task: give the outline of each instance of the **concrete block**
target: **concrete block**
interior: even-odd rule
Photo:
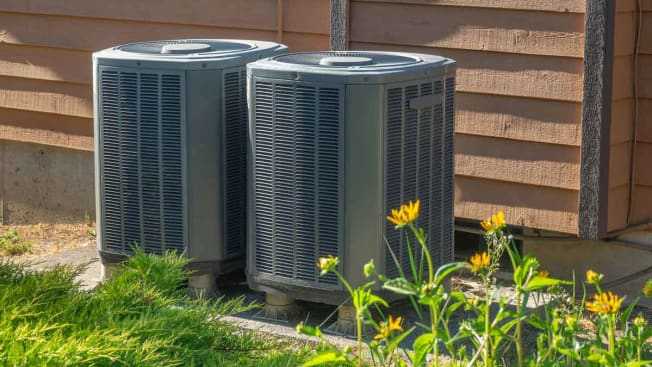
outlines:
[[[604,290],[610,290],[620,295],[627,295],[626,301],[631,301],[637,297],[641,296],[641,290],[646,280],[652,277],[652,238],[644,234],[639,235],[629,234],[627,238],[636,238],[639,242],[635,244],[617,240],[605,241],[581,240],[577,239],[561,240],[533,239],[523,241],[523,252],[536,256],[540,262],[541,268],[549,271],[551,276],[563,279],[571,280],[574,272],[578,284],[577,291],[582,292],[581,284],[585,279],[585,274],[588,269],[604,274],[602,284]],[[641,298],[639,304],[652,309],[652,299]],[[590,286],[587,290],[589,298],[596,292]]]
[[[82,222],[87,213],[91,218],[95,218],[94,185],[94,164],[92,152],[75,150],[36,144],[7,141],[0,141],[0,196],[2,200],[2,215],[4,223],[17,224]]]

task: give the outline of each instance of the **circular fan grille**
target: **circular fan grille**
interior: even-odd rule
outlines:
[[[143,42],[129,44],[117,47],[119,50],[132,53],[156,55],[176,56],[185,55],[202,55],[242,51],[253,49],[255,45],[246,42],[228,41],[199,39],[201,40],[170,40]],[[187,45],[187,47],[175,47],[175,45]],[[174,52],[169,52],[170,49],[175,50]]]
[[[419,63],[423,60],[418,57],[403,54],[391,53],[358,51],[354,52],[342,51],[343,52],[332,51],[330,52],[316,52],[298,53],[280,56],[274,59],[278,62],[328,68],[344,68],[361,69],[391,67],[407,66]]]

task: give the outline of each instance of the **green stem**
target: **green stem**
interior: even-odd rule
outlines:
[[[517,295],[517,313],[516,336],[516,345],[518,364],[519,367],[523,367],[522,344],[522,332],[521,315],[522,311],[521,302],[521,295],[519,292]]]
[[[439,363],[438,340],[438,330],[437,326],[438,322],[437,312],[434,305],[430,305],[431,326],[433,337],[433,347],[434,367],[439,367]]]
[[[484,366],[489,367],[492,365],[491,346],[491,342],[490,337],[491,333],[490,310],[491,301],[489,285],[488,280],[485,276],[482,277],[485,289],[485,294],[486,298],[484,308],[485,306],[485,327],[484,338],[487,340],[484,344]]]
[[[424,255],[425,255],[428,267],[429,275],[429,283],[432,284],[434,280],[434,269],[432,260],[430,252],[425,243],[425,239],[421,236],[418,230],[413,223],[409,223],[408,225],[413,232],[423,250]]]
[[[426,258],[428,269],[429,280],[428,284],[434,287],[434,268],[430,252],[425,242],[425,240],[412,221],[411,223],[407,224],[412,231],[423,250],[423,253]],[[434,367],[439,367],[438,334],[438,311],[434,305],[430,305],[431,331],[433,335],[433,348],[432,346],[434,361]]]
[[[614,352],[615,342],[615,335],[614,331],[615,327],[615,314],[611,314],[613,315],[609,315],[608,330],[608,344],[609,342],[608,349],[609,353],[613,356]]]
[[[356,311],[357,336],[358,350],[358,367],[362,367],[362,319],[361,315],[358,315],[358,311]]]

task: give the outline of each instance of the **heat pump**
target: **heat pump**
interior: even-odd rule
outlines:
[[[333,275],[320,277],[316,264],[319,257],[331,255],[340,257],[339,271],[354,284],[364,283],[363,265],[372,258],[380,272],[391,277],[398,276],[399,270],[392,253],[407,270],[409,262],[405,231],[397,231],[385,218],[391,210],[411,200],[420,199],[421,209],[417,224],[425,229],[434,262],[439,265],[453,260],[454,142],[455,61],[431,55],[382,52],[310,52],[271,57],[248,65],[250,173],[249,230],[247,269],[249,284],[253,289],[316,302],[338,304],[346,298],[343,287]]]
[[[146,41],[114,47],[93,54],[94,76],[96,193],[97,215],[97,240],[103,264],[122,261],[136,245],[147,253],[160,254],[170,250],[183,253],[193,260],[192,265],[200,270],[217,273],[243,265],[246,246],[246,132],[247,128],[246,63],[285,52],[285,46],[270,42],[209,39]]]

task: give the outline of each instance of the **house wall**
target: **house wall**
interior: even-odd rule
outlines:
[[[585,1],[573,0],[528,1],[518,0],[499,1],[479,0],[351,0],[350,11],[350,49],[383,49],[438,54],[457,60],[456,183],[456,217],[480,220],[501,208],[513,224],[576,234],[578,226],[579,156],[583,78],[584,17]]]
[[[652,171],[649,165],[652,160],[652,2],[641,0],[639,57],[635,59],[636,37],[639,21],[639,14],[636,0],[624,0],[618,2],[615,26],[615,35],[611,140],[608,209],[608,230],[613,231],[648,221],[652,216]],[[632,154],[636,155],[632,167]],[[635,87],[638,91],[636,100]],[[633,179],[634,185],[630,185]]]
[[[632,223],[638,223],[652,219],[652,100],[652,2],[644,0],[641,3],[642,10],[640,46],[640,55],[638,59],[638,93],[639,97],[638,112],[638,124],[636,146],[635,184],[633,196]]]
[[[91,163],[93,146],[92,75],[91,52],[120,44],[145,40],[179,38],[238,38],[280,41],[296,51],[325,49],[329,47],[329,0],[122,0],[100,1],[76,0],[1,0],[0,5],[0,140],[28,143],[32,146],[11,144],[6,148],[17,153],[43,150],[51,158],[51,165],[66,165],[69,159],[50,146],[75,149],[71,156],[85,155]],[[31,189],[40,192],[46,190],[56,203],[68,194],[43,186],[59,179],[54,187],[74,187],[81,182],[66,175],[45,179],[47,174],[36,170],[25,170],[21,173],[6,173],[5,182],[11,181],[13,175],[21,175],[22,190],[27,192]],[[21,207],[33,206],[35,211],[65,211],[66,206],[49,205],[29,196],[14,196],[11,191],[0,191],[6,209],[14,203],[19,203]],[[4,221],[24,221],[23,211],[6,210]],[[84,182],[83,193],[92,193],[92,165],[87,173],[91,179]],[[87,210],[93,212],[92,201],[85,197],[78,202],[90,203]],[[25,153],[24,166],[35,164]],[[73,206],[71,210],[76,213],[81,211]]]

